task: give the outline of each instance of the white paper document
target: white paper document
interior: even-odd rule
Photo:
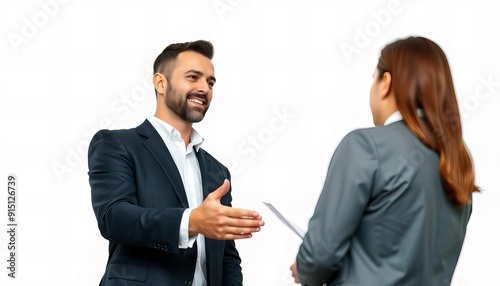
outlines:
[[[290,221],[283,216],[271,203],[263,202],[281,221],[293,231],[301,238],[303,238],[306,232],[306,231],[301,228],[297,225],[291,221]]]

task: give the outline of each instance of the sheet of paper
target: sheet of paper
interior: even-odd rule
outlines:
[[[301,228],[297,225],[291,221],[290,221],[283,216],[271,203],[263,202],[281,221],[293,231],[301,238],[303,238],[306,232],[306,231]]]

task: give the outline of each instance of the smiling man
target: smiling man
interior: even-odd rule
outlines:
[[[209,41],[197,41],[170,45],[155,59],[153,82],[156,92],[157,105],[155,114],[138,127],[126,130],[101,130],[94,137],[89,146],[89,176],[93,207],[102,236],[109,241],[109,259],[100,285],[242,285],[241,261],[233,240],[249,238],[265,224],[258,212],[231,207],[230,175],[228,169],[201,148],[203,138],[191,125],[203,119],[210,105],[214,85],[216,81],[212,64],[213,46]]]

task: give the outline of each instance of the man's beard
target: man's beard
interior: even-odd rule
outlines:
[[[200,122],[203,118],[208,109],[208,101],[206,95],[201,93],[193,92],[187,93],[184,97],[174,88],[172,86],[169,82],[166,93],[165,102],[166,106],[173,111],[180,117],[186,121],[192,123]],[[188,106],[188,100],[189,97],[199,98],[203,99],[204,103],[207,107],[201,111],[201,108],[195,107],[193,108],[198,110],[197,112]]]

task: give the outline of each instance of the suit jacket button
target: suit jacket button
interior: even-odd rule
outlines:
[[[186,280],[184,284],[187,286],[191,286],[192,285],[192,281],[190,280]]]

